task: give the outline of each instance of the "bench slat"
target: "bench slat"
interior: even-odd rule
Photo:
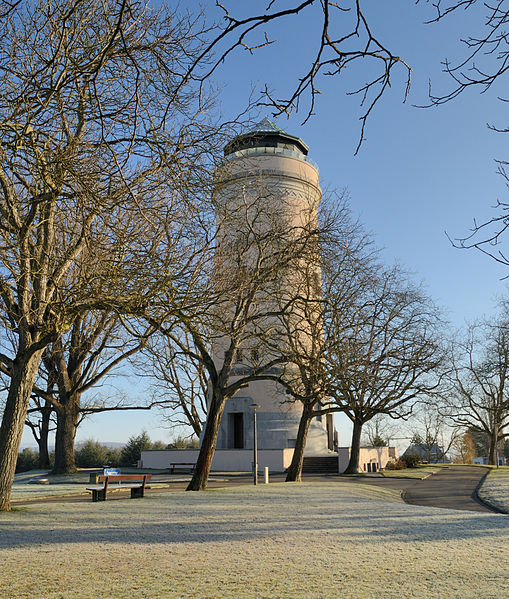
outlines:
[[[142,488],[142,484],[141,482],[138,484],[111,484],[108,486],[108,490],[123,489]],[[86,490],[100,490],[104,489],[104,485],[98,485],[94,486],[86,487]],[[149,485],[145,485],[145,489],[149,489],[150,487]]]
[[[111,482],[113,481],[134,480],[142,482],[143,479],[150,480],[152,477],[151,473],[146,475],[134,474],[128,474],[124,475],[102,475],[98,476],[98,481],[104,481],[107,479]]]

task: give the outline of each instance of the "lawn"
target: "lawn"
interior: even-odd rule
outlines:
[[[509,466],[503,466],[498,468],[494,467],[490,467],[490,471],[481,488],[478,492],[481,499],[498,508],[504,512],[509,513]]]
[[[14,512],[0,514],[0,597],[42,599],[143,598],[330,599],[436,599],[440,598],[487,599],[509,596],[507,565],[509,558],[509,516],[428,508],[403,504],[395,492],[373,488],[363,484],[333,483],[289,483],[236,487],[199,493],[172,492],[148,494],[144,500],[116,499],[102,503],[33,503]]]
[[[57,475],[48,474],[47,471],[39,471],[35,470],[28,472],[15,475],[11,498],[14,500],[35,500],[39,498],[48,497],[82,494],[91,494],[85,490],[89,483],[90,472],[86,470],[79,471],[73,474]],[[50,484],[34,484],[29,481],[35,478],[43,478],[48,480]],[[130,472],[139,473],[138,469],[123,469],[122,472]],[[164,487],[165,485],[153,482],[151,487]]]
[[[64,495],[86,493],[85,488],[89,481],[89,475],[87,471],[78,472],[72,475],[48,475],[47,471],[41,470],[18,474],[15,477],[12,492],[12,499],[34,499],[47,496]],[[50,481],[50,485],[36,484],[30,483],[29,481],[35,478],[44,478]]]

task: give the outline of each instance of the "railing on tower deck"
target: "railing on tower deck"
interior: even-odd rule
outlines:
[[[274,147],[255,147],[253,148],[249,148],[236,151],[224,157],[224,160],[227,161],[241,157],[245,157],[263,154],[280,155],[292,157],[309,163],[319,172],[318,166],[312,159],[297,151]]]

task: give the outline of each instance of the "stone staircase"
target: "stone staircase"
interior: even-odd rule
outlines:
[[[338,474],[338,456],[335,455],[328,456],[304,457],[302,473],[306,474]]]

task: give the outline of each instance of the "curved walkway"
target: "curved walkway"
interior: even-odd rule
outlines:
[[[340,477],[335,479],[342,482],[354,482],[362,484],[368,484],[393,489],[400,491],[404,501],[409,504],[469,511],[500,513],[500,511],[482,502],[477,495],[477,489],[484,478],[489,472],[487,468],[472,466],[450,466],[425,479],[416,479],[376,476]]]
[[[498,511],[481,502],[477,495],[477,488],[488,472],[487,468],[468,466],[451,466],[446,469],[414,484],[403,491],[402,496],[406,503],[420,505],[461,510],[476,511],[486,511],[493,512]]]

